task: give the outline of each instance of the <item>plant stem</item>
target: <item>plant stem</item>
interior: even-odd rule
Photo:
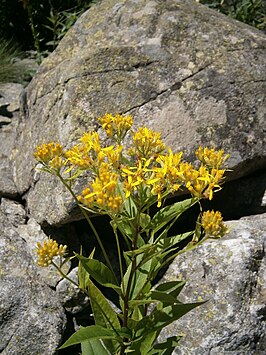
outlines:
[[[80,208],[84,216],[92,230],[94,234],[101,249],[107,264],[108,264],[108,266],[112,272],[118,284],[118,281],[116,276],[109,258],[106,252],[99,235],[93,224],[90,219],[86,211],[81,207],[80,206],[79,202],[75,194],[72,190],[71,188],[66,182],[60,174],[59,172],[57,175],[63,184],[68,190],[71,194],[74,199]]]
[[[126,291],[124,298],[123,321],[123,327],[127,327],[128,322],[129,304],[129,300],[131,288],[132,281],[136,270],[136,256],[133,256],[132,264],[130,274],[128,280]],[[137,241],[139,229],[140,217],[140,212],[139,210],[137,211],[136,222],[135,235],[133,239],[132,240],[132,246],[131,250],[135,250],[137,245]],[[124,355],[125,353],[126,347],[124,343],[121,346],[120,355]]]
[[[114,235],[115,233],[117,247],[119,262],[120,273],[121,281],[123,280],[123,269],[122,264],[121,251],[120,247],[119,240],[117,232],[117,229],[113,227]]]
[[[61,275],[61,276],[67,280],[75,286],[79,288],[79,285],[74,281],[67,276],[61,269],[57,264],[52,261],[52,265],[56,268]]]

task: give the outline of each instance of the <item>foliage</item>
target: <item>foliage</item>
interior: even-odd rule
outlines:
[[[197,167],[183,160],[181,152],[175,153],[162,142],[160,134],[143,126],[133,132],[132,127],[133,121],[131,116],[105,114],[99,121],[106,136],[103,141],[110,143],[104,146],[100,137],[104,137],[103,132],[86,132],[80,139],[79,143],[68,150],[64,150],[61,144],[52,142],[38,146],[34,154],[42,170],[56,176],[70,193],[80,208],[94,233],[106,262],[94,258],[94,250],[88,258],[79,253],[62,259],[67,248],[50,239],[42,245],[38,242],[39,265],[45,267],[51,264],[66,278],[71,281],[62,271],[62,265],[71,258],[76,257],[79,262],[79,283],[72,282],[89,296],[95,322],[92,326],[82,327],[65,342],[61,348],[81,343],[82,355],[95,354],[124,354],[129,352],[146,355],[171,354],[181,337],[175,336],[157,345],[157,339],[162,329],[202,303],[191,303],[185,304],[180,301],[179,295],[185,285],[184,281],[176,280],[153,286],[159,271],[178,255],[193,249],[209,238],[221,238],[227,231],[220,212],[208,211],[201,211],[194,230],[171,236],[169,230],[182,214],[202,199],[213,199],[213,193],[219,190],[225,170],[221,168],[228,156],[221,150],[200,147],[196,152],[198,163]],[[119,276],[115,273],[110,257],[90,218],[90,214],[109,215],[116,243],[119,268]],[[105,288],[111,288],[116,294],[121,311],[115,312],[108,300],[99,289],[99,285]],[[191,198],[168,205],[166,199],[180,189],[187,189],[191,194]],[[88,183],[77,196],[74,191],[77,178],[85,173],[89,178]],[[157,212],[151,214],[150,207],[157,204]],[[126,147],[124,142],[131,139],[131,147]],[[54,262],[54,257],[60,257],[60,264]]]
[[[0,14],[2,20],[0,26],[0,35],[8,39],[13,39],[22,44],[23,48],[27,50],[31,49],[35,49],[39,57],[39,61],[47,54],[55,48],[59,41],[76,20],[78,16],[99,0],[16,0],[0,0]]]
[[[15,82],[24,84],[30,79],[33,74],[32,70],[31,70],[29,65],[25,62],[20,60],[23,58],[24,54],[13,42],[9,40],[9,41],[2,39],[0,46],[0,82]]]
[[[219,11],[224,14],[250,25],[262,30],[266,31],[266,2],[263,0],[214,0],[216,1],[208,0],[200,0],[199,2]]]

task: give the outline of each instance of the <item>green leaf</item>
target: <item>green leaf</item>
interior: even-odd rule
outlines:
[[[97,260],[84,257],[80,255],[77,255],[77,257],[86,271],[99,283],[104,286],[112,288],[120,294],[120,289],[112,272],[106,265],[101,262]]]
[[[174,336],[167,338],[164,342],[157,344],[153,345],[153,349],[146,354],[148,355],[172,355],[173,352],[176,346],[177,348],[178,344],[178,343],[182,337],[180,336]]]
[[[100,325],[107,329],[116,330],[117,336],[118,334],[117,329],[121,328],[120,327],[120,323],[116,313],[108,301],[98,288],[95,286],[90,279],[87,284],[87,288],[89,296],[94,318],[96,325]],[[117,341],[112,340],[105,340],[104,343],[108,349],[113,353],[115,353],[119,345]]]
[[[132,218],[130,219],[125,217],[121,217],[121,219],[117,219],[116,222],[115,222],[119,230],[124,237],[130,240],[132,240],[134,235],[135,235],[135,228],[133,228],[133,223],[130,223],[134,221],[134,219]]]
[[[174,297],[176,298],[180,293],[185,285],[186,282],[184,281],[168,281],[157,286],[155,289],[157,291],[163,292],[169,294]]]
[[[127,255],[131,257],[141,254],[147,254],[149,252],[154,252],[156,248],[156,245],[146,244],[137,249],[132,250],[125,252],[124,251],[124,255]]]
[[[167,294],[167,293],[154,290],[152,290],[151,293],[151,297],[156,300],[162,302],[164,306],[173,304],[178,303],[180,303],[175,297],[170,294]]]
[[[89,280],[89,274],[83,266],[81,262],[82,261],[79,261],[78,270],[78,274],[79,286],[84,292],[86,289],[86,287]],[[94,250],[93,250],[89,258],[92,258],[94,253]],[[81,253],[82,255],[82,251],[81,249]]]
[[[62,349],[72,345],[78,344],[88,340],[110,339],[114,339],[116,335],[114,331],[105,328],[101,326],[95,325],[94,325],[86,327],[82,327],[67,340],[59,349]]]
[[[107,350],[103,344],[100,339],[92,339],[94,340],[89,340],[82,342],[81,341],[81,345],[82,355],[111,355],[111,353]]]
[[[150,350],[153,346],[153,344],[157,337],[157,332],[155,331],[153,332],[151,332],[137,341],[133,342],[129,348],[128,349],[128,353],[132,352],[132,354],[147,355]]]
[[[197,202],[199,200],[196,198],[191,198],[183,201],[172,204],[161,209],[154,215],[148,228],[153,230],[154,234],[175,218],[178,217],[184,212]]]
[[[127,269],[122,281],[122,286],[120,287],[124,290],[128,289],[127,288],[128,282],[131,281],[130,293],[130,299],[132,299],[137,298],[137,297],[142,290],[148,278],[150,272],[150,268],[152,264],[151,260],[147,260],[149,261],[147,262],[133,272],[133,277],[130,281],[130,276],[133,265],[132,261]],[[143,255],[137,255],[136,260],[136,264],[140,263],[142,256]]]
[[[143,337],[150,333],[154,331],[159,331],[168,325],[177,320],[194,308],[204,303],[203,301],[198,303],[184,304],[178,304],[165,307],[160,310],[155,310],[149,315],[141,319],[138,323],[135,329],[135,338]]]
[[[148,214],[142,213],[140,213],[140,225],[144,231],[146,228],[147,227],[148,227],[151,222],[151,218]]]
[[[178,243],[184,240],[189,237],[194,233],[190,231],[190,232],[180,234],[175,236],[157,239],[156,242],[155,242],[159,250],[165,251],[166,250],[173,247]]]
[[[150,299],[146,299],[140,300],[142,299],[130,300],[129,303],[129,307],[132,308],[136,306],[144,305],[153,303],[157,301],[158,300],[154,299],[148,298]]]

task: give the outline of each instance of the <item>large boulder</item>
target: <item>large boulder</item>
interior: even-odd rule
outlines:
[[[266,72],[265,53],[266,38],[263,33],[244,24],[235,21],[191,0],[120,0],[104,0],[82,15],[57,48],[43,63],[27,90],[15,151],[13,176],[19,193],[26,199],[29,212],[39,223],[59,224],[78,218],[73,212],[75,204],[55,179],[35,171],[36,162],[33,157],[34,147],[40,143],[58,140],[65,146],[71,146],[84,131],[98,129],[97,117],[107,113],[129,113],[133,115],[137,125],[145,125],[162,132],[163,139],[175,150],[183,150],[189,159],[193,160],[193,151],[200,145],[214,145],[231,154],[229,167],[233,169],[232,180],[266,167],[265,146],[265,112]]]
[[[180,347],[176,348],[175,353],[185,355],[219,355],[228,354],[247,355],[264,354],[266,346],[266,324],[265,320],[266,304],[266,260],[265,256],[266,236],[266,214],[241,218],[239,221],[231,221],[227,223],[230,229],[229,235],[220,240],[215,240],[207,242],[192,251],[177,257],[172,263],[161,281],[170,281],[178,279],[187,280],[187,285],[181,295],[183,301],[187,302],[207,300],[208,302],[188,314],[162,331],[161,337],[165,338],[177,334],[183,334],[184,338],[180,343]]]

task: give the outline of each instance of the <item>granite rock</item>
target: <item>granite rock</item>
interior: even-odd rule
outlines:
[[[26,199],[29,212],[40,224],[59,225],[81,217],[73,213],[75,205],[69,196],[55,179],[45,174],[39,175],[34,169],[36,165],[33,156],[34,147],[40,143],[58,140],[66,147],[72,146],[84,131],[99,129],[97,117],[109,112],[129,113],[134,116],[136,125],[145,125],[161,132],[165,142],[175,150],[183,150],[189,160],[194,160],[193,151],[200,145],[214,145],[230,153],[229,167],[233,169],[230,179],[237,179],[265,168],[266,164],[265,149],[265,88],[265,59],[266,37],[263,32],[229,18],[191,0],[120,0],[103,0],[82,15],[50,56],[45,59],[27,89],[22,109],[22,117],[18,131],[14,161],[13,177],[18,191]]]
[[[265,253],[266,233],[266,214],[241,218],[240,220],[227,222],[230,231],[228,235],[220,240],[210,240],[192,251],[177,257],[170,266],[161,281],[170,281],[178,279],[187,280],[187,283],[180,297],[183,302],[189,302],[207,300],[205,304],[192,311],[173,324],[164,329],[161,333],[161,340],[170,336],[182,333],[184,337],[180,343],[180,347],[176,347],[175,354],[186,355],[222,355],[226,354],[239,355],[262,355],[266,347],[266,263]]]

